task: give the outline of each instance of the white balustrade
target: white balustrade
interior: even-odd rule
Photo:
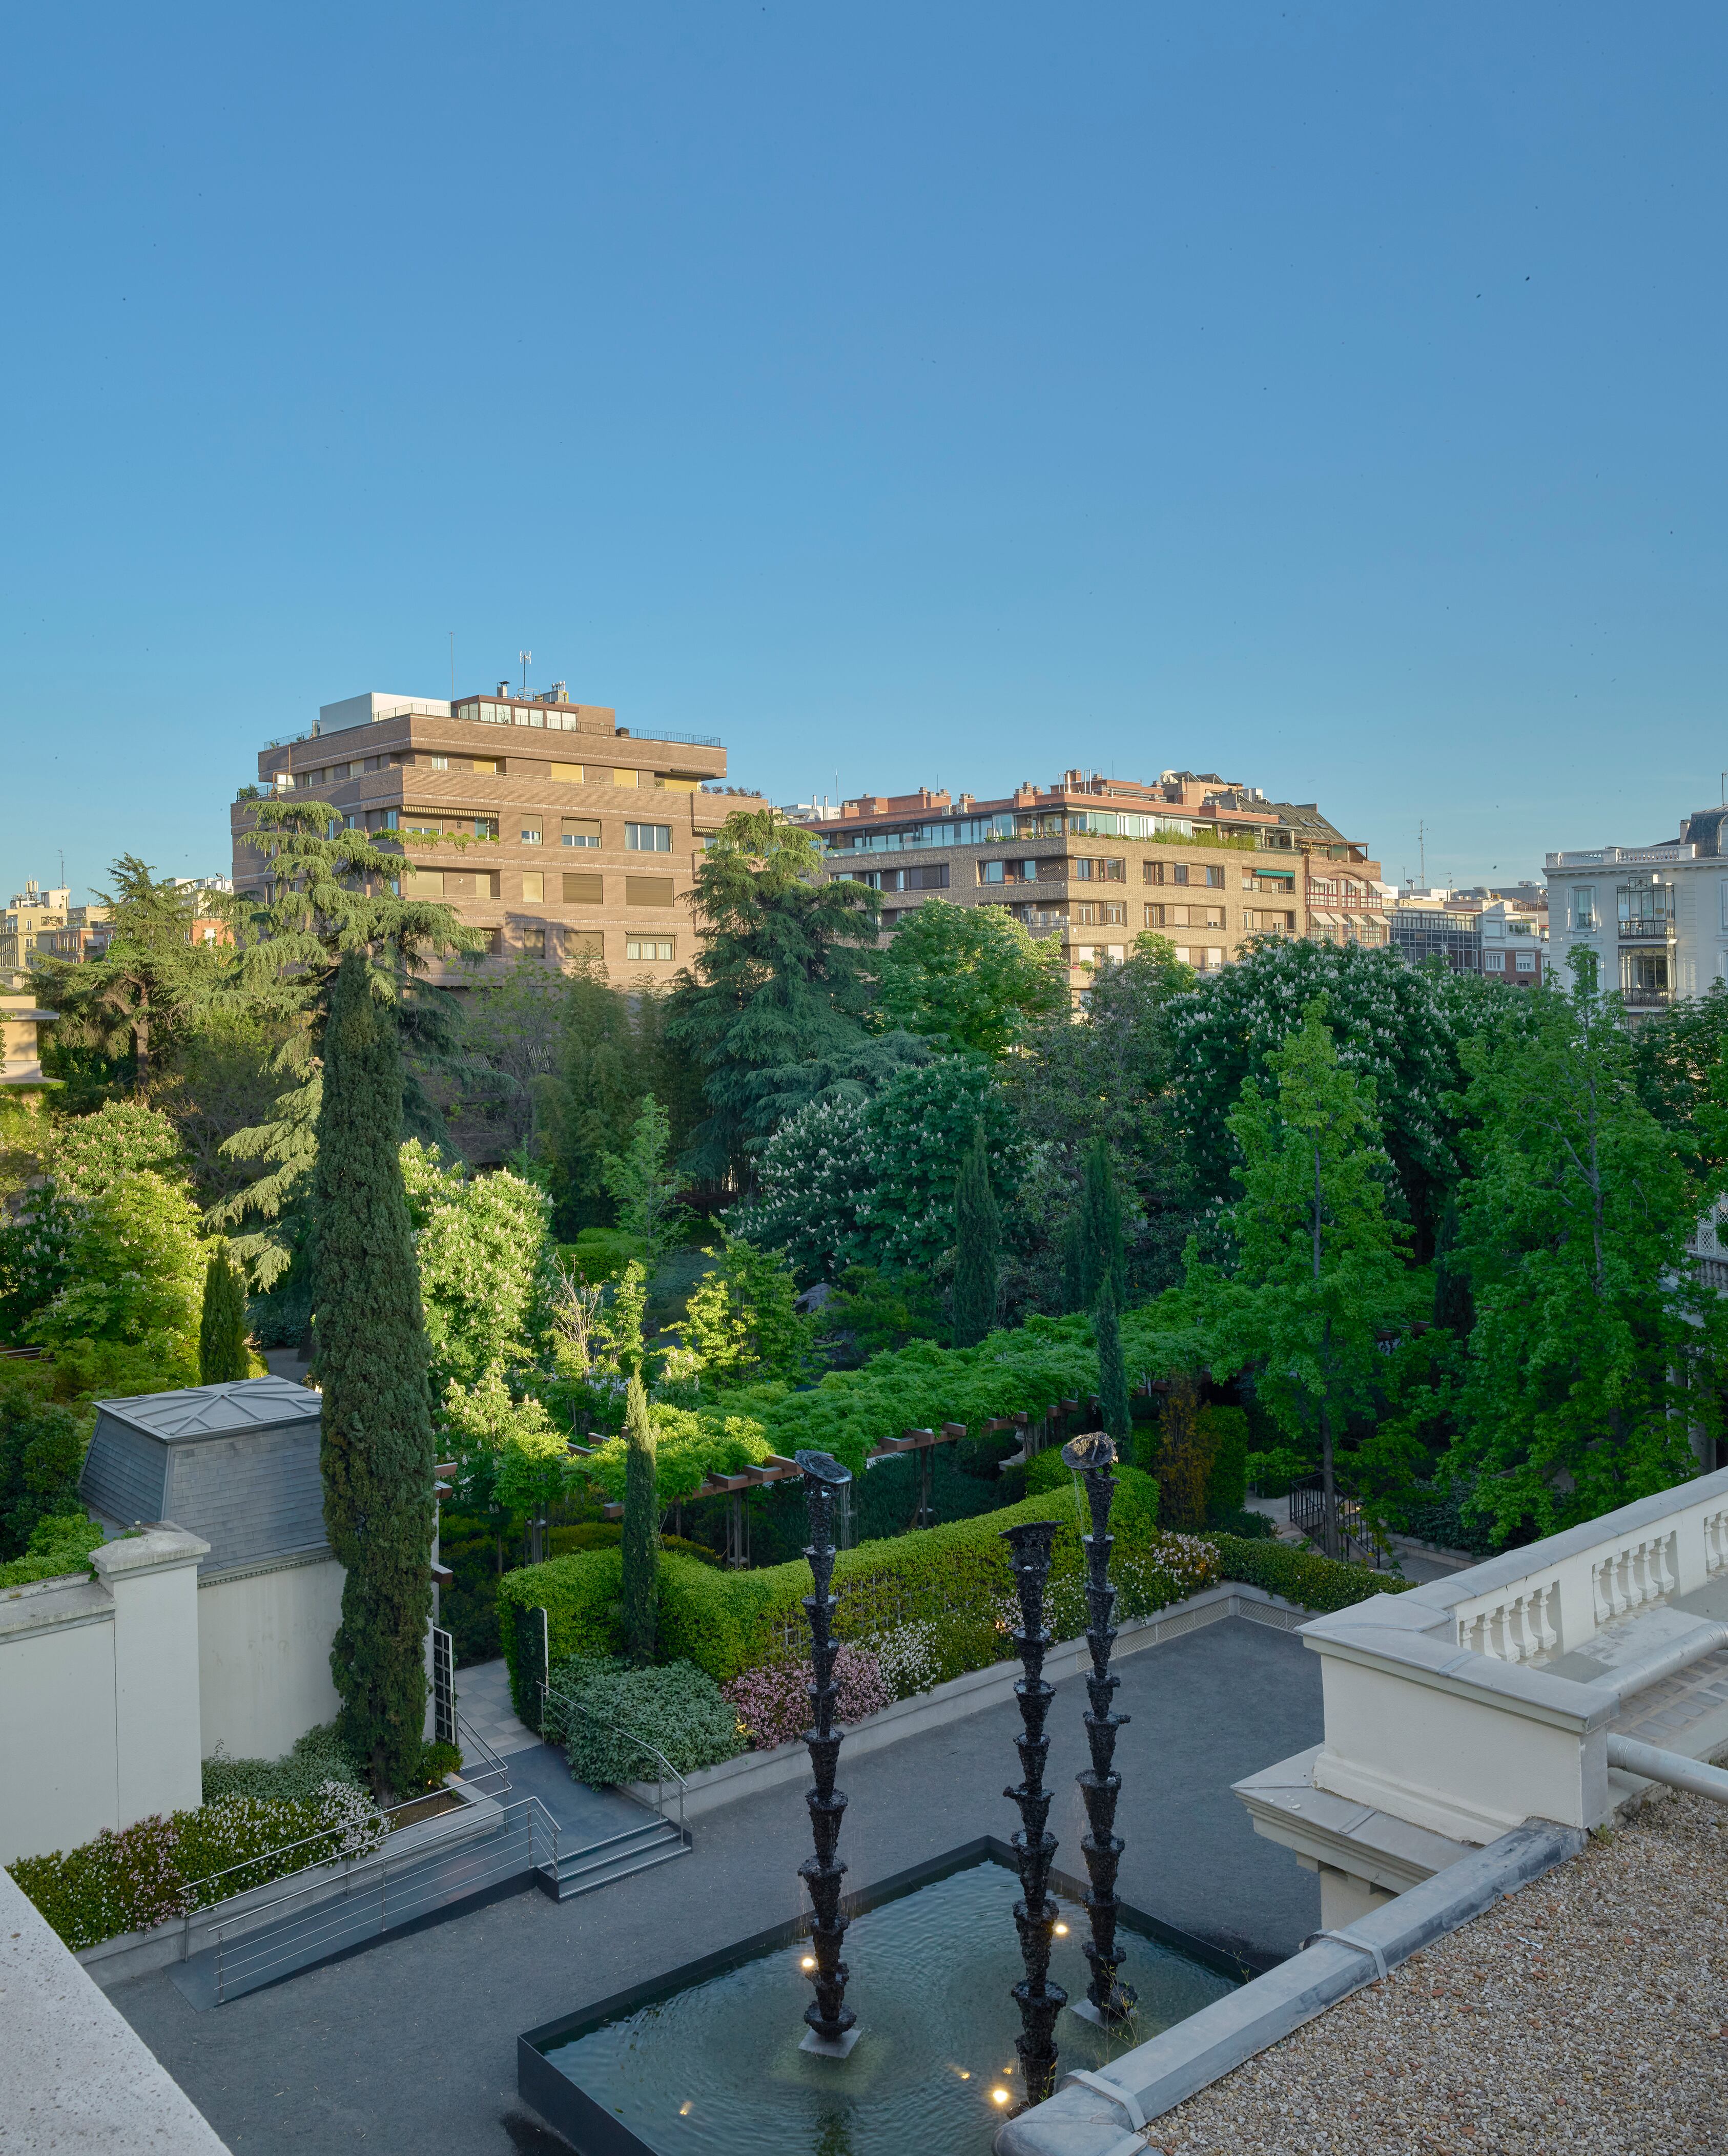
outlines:
[[[1560,1651],[1562,1645],[1560,1584],[1557,1576],[1537,1584],[1525,1583],[1492,1602],[1458,1614],[1457,1635],[1459,1645],[1515,1664],[1528,1663]]]
[[[1673,1532],[1629,1540],[1595,1559],[1592,1569],[1592,1607],[1597,1628],[1667,1599],[1677,1589],[1675,1535]]]

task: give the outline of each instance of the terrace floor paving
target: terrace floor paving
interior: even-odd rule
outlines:
[[[238,2156],[354,2148],[408,2156],[442,2147],[479,2156],[563,2148],[515,2093],[517,2035],[800,1912],[797,1865],[810,1846],[801,1784],[746,1797],[697,1820],[694,1855],[559,1905],[531,1888],[199,2015],[161,1971],[115,1989],[113,2001]],[[1319,1923],[1318,1881],[1285,1851],[1256,1836],[1230,1783],[1319,1741],[1323,1732],[1319,1662],[1293,1635],[1228,1620],[1130,1657],[1121,1665],[1120,1710],[1134,1717],[1118,1743],[1125,1791],[1117,1826],[1127,1841],[1119,1892],[1140,1909],[1228,1948],[1284,1954]],[[1007,1703],[841,1765],[850,1801],[841,1849],[861,1887],[987,1833],[1005,1838],[1018,1821],[1003,1786],[1017,1777],[1016,1708]],[[1082,1681],[1059,1685],[1049,1774],[1059,1869],[1084,1874],[1078,1844],[1085,1820],[1072,1777],[1086,1762]],[[537,1779],[553,1769],[556,1756],[542,1751],[521,1763]]]

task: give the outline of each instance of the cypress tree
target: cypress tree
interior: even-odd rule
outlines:
[[[379,1799],[410,1784],[421,1755],[425,1699],[424,1645],[431,1610],[430,1550],[434,1530],[434,1442],[417,1263],[400,1168],[402,1082],[396,1013],[376,992],[365,952],[350,950],[339,964],[322,1041],[323,1072],[312,1194],[317,1225],[315,1286],[325,1522],[332,1548],[346,1569],[341,1619],[330,1658],[341,1704],[338,1733],[368,1767]]]
[[[628,1378],[625,1416],[625,1485],[622,1530],[622,1613],[625,1650],[630,1659],[643,1666],[653,1661],[656,1641],[657,1589],[656,1570],[659,1551],[656,1440],[640,1369]]]
[[[1129,1389],[1113,1284],[1108,1275],[1101,1285],[1093,1315],[1099,1367],[1099,1399],[1103,1430],[1116,1441],[1122,1456],[1126,1457],[1132,1430]]]
[[[206,1385],[244,1380],[249,1373],[244,1287],[241,1276],[231,1258],[225,1239],[218,1237],[211,1244],[204,1283],[199,1336],[200,1382]]]
[[[977,1346],[994,1327],[997,1302],[997,1255],[1000,1244],[999,1212],[991,1190],[985,1136],[981,1122],[975,1126],[974,1139],[956,1178],[954,1205],[957,1250],[953,1294],[953,1332],[955,1347]]]
[[[1103,1281],[1109,1278],[1118,1312],[1126,1304],[1127,1270],[1121,1204],[1118,1195],[1108,1142],[1100,1136],[1088,1148],[1085,1158],[1081,1208],[1065,1252],[1065,1281],[1073,1310],[1093,1310]]]

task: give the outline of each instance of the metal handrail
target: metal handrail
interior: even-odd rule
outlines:
[[[507,1791],[512,1787],[508,1769],[501,1758],[460,1714],[459,1705],[454,1710],[460,1748],[465,1755],[471,1746],[481,1760],[481,1772],[471,1775],[464,1769],[461,1779],[471,1786],[479,1788],[483,1783],[499,1780]],[[494,1789],[488,1794],[498,1794]]]
[[[547,1704],[555,1700],[563,1708],[574,1710],[598,1726],[623,1738],[653,1756],[677,1786],[678,1830],[681,1840],[689,1840],[685,1821],[684,1804],[687,1782],[661,1751],[639,1733],[609,1722],[584,1705],[574,1695],[553,1691],[543,1681],[539,1686],[542,1695],[542,1727],[545,1724]],[[666,1817],[662,1796],[663,1776],[656,1774],[656,1810],[663,1819]]]
[[[527,1826],[527,1869],[537,1868],[534,1850],[536,1825],[552,1838],[550,1872],[556,1878],[559,1856],[559,1826],[557,1820],[538,1799],[528,1794],[501,1809],[487,1835],[476,1835],[470,1820],[460,1823],[467,1830],[458,1833],[455,1821],[443,1833],[431,1835],[407,1851],[393,1851],[388,1845],[368,1858],[353,1861],[342,1882],[341,1893],[327,1897],[349,1907],[357,1892],[369,1889],[374,1874],[380,1894],[380,1930],[384,1929],[385,1896],[392,1862],[408,1866],[424,1862],[447,1844],[460,1844],[493,1838],[500,1830],[509,1830],[518,1818]],[[216,1957],[216,1989],[219,2004],[225,1996],[225,1959],[234,1925],[244,1922],[249,1935],[282,1919],[289,1906],[323,1892],[332,1884],[327,1879],[306,1882],[214,1926],[213,1946]]]
[[[239,1871],[249,1871],[278,1856],[285,1856],[316,1842],[324,1841],[343,1830],[333,1825],[314,1834],[264,1851],[190,1883],[199,1894],[212,1882]],[[388,1808],[377,1808],[378,1817],[388,1820],[396,1813],[424,1802],[439,1792],[429,1789]],[[319,1867],[302,1865],[280,1876],[291,1876],[299,1871]],[[216,1904],[203,1901],[197,1913],[200,1913]],[[364,1858],[344,1860],[334,1856],[327,1861],[365,1861]],[[219,1895],[217,1901],[229,1897]],[[267,1885],[274,1882],[267,1881],[260,1883]]]

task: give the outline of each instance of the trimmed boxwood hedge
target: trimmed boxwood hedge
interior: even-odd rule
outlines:
[[[1207,1534],[1204,1538],[1217,1549],[1222,1576],[1275,1594],[1316,1614],[1330,1614],[1377,1594],[1402,1593],[1414,1584],[1360,1563],[1335,1560],[1273,1541],[1252,1540],[1225,1533]]]
[[[1001,1530],[1026,1520],[1059,1521],[1050,1578],[1049,1621],[1057,1638],[1076,1637],[1084,1628],[1080,1518],[1072,1477],[1064,1486],[995,1512],[841,1552],[835,1566],[837,1637],[869,1641],[913,1621],[936,1621],[938,1683],[1007,1657],[1006,1617],[1012,1586]],[[1221,1577],[1252,1583],[1320,1614],[1402,1585],[1367,1568],[1221,1534],[1202,1538],[1168,1536],[1157,1528],[1157,1486],[1149,1476],[1123,1467],[1114,1505],[1113,1574],[1121,1593],[1119,1617],[1144,1615]],[[662,1661],[687,1661],[717,1681],[801,1654],[810,1572],[803,1560],[753,1571],[725,1572],[663,1553],[658,1570],[658,1654]],[[545,1608],[551,1658],[612,1656],[618,1650],[621,1562],[614,1549],[580,1553],[508,1573],[498,1584],[501,1630],[517,1714],[531,1722],[538,1708],[517,1686],[516,1609]]]

